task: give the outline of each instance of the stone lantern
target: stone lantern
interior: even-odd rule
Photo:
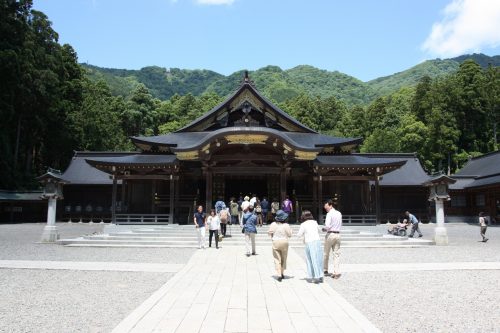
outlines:
[[[57,170],[49,168],[47,172],[43,175],[37,178],[38,181],[44,185],[44,193],[40,196],[44,199],[48,199],[47,224],[44,228],[41,239],[41,242],[55,242],[59,237],[57,228],[55,224],[56,215],[57,199],[63,199],[63,193],[62,188],[63,184],[68,183],[61,178],[61,172]]]
[[[422,185],[429,187],[430,189],[429,201],[435,201],[436,219],[436,224],[434,240],[437,245],[448,245],[448,238],[446,229],[444,225],[444,201],[449,201],[450,197],[448,191],[449,184],[453,184],[457,181],[445,175],[441,175],[431,179]]]

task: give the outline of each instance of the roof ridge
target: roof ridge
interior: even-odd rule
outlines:
[[[475,160],[490,156],[500,153],[500,150],[495,151],[489,152],[479,156],[473,157],[472,156],[471,160]]]
[[[186,125],[172,133],[177,133],[185,131],[194,126],[198,123],[208,118],[215,112],[221,108],[225,105],[229,103],[241,92],[245,89],[249,89],[255,94],[257,98],[261,99],[265,103],[282,117],[293,123],[298,127],[312,133],[319,133],[314,130],[303,124],[292,116],[286,112],[282,110],[259,92],[248,77],[248,72],[247,72],[242,82],[238,88],[223,101],[214,107]]]

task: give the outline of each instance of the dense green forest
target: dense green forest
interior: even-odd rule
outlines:
[[[0,125],[0,189],[21,189],[37,187],[35,176],[44,172],[48,166],[63,169],[68,165],[74,150],[134,150],[127,137],[135,135],[155,135],[174,131],[215,106],[239,86],[243,75],[240,71],[227,76],[206,70],[188,70],[147,67],[138,71],[101,68],[79,64],[77,55],[70,45],[59,45],[58,37],[46,15],[33,9],[31,1],[0,0],[0,114],[2,121]],[[471,55],[451,59],[426,61],[406,71],[367,82],[363,82],[342,73],[325,71],[309,66],[299,66],[285,71],[273,65],[251,72],[251,77],[260,91],[284,110],[308,126],[322,133],[348,137],[364,137],[361,152],[417,152],[428,172],[454,171],[464,163],[469,155],[478,155],[498,149],[497,128],[500,118],[500,56]]]
[[[472,54],[444,60],[438,59],[426,61],[402,72],[365,82],[337,71],[331,72],[304,65],[287,70],[283,70],[276,66],[268,66],[249,73],[251,77],[262,92],[275,101],[281,102],[304,93],[314,97],[319,96],[323,98],[335,97],[350,105],[361,104],[365,105],[376,99],[396,92],[403,87],[415,86],[422,77],[427,76],[434,78],[446,76],[457,71],[461,63],[468,59],[472,59],[485,70],[490,64],[495,67],[500,66],[500,56],[491,57],[481,54]],[[184,95],[188,93],[198,96],[208,92],[215,92],[219,95],[224,96],[232,93],[239,83],[243,74],[242,70],[226,76],[207,70],[189,70],[174,68],[169,69],[153,66],[135,70],[111,69],[82,64],[87,70],[87,74],[93,81],[102,80],[107,81],[113,95],[127,96],[141,83],[146,86],[154,97],[161,99],[168,99],[175,94]]]

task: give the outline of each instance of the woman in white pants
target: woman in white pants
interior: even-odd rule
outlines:
[[[306,259],[308,275],[313,282],[318,283],[323,282],[323,251],[319,235],[319,227],[317,221],[315,221],[310,211],[304,210],[301,217],[301,224],[298,232],[297,237],[304,237]]]

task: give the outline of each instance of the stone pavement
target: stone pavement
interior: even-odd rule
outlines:
[[[380,332],[377,328],[326,283],[320,284],[309,283],[305,280],[306,274],[305,262],[292,250],[289,251],[287,278],[281,283],[274,278],[275,273],[270,243],[266,248],[258,248],[259,252],[256,256],[246,257],[244,247],[223,247],[218,250],[211,248],[197,251],[185,267],[120,323],[112,332],[306,332]]]

